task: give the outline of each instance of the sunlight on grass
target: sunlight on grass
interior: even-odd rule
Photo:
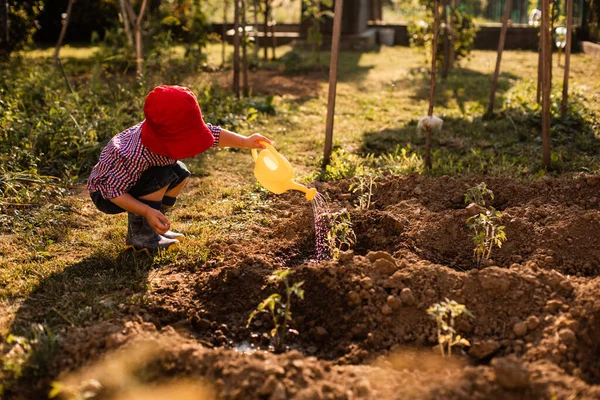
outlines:
[[[82,60],[91,58],[94,54],[99,48],[98,46],[80,47],[73,47],[67,44],[62,47],[60,51],[60,58],[71,58],[78,59]],[[32,58],[49,58],[53,57],[55,49],[54,47],[50,47],[45,49],[37,49],[24,52],[20,53]]]

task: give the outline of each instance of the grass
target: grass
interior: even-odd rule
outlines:
[[[186,162],[195,175],[171,217],[175,227],[187,233],[189,238],[180,253],[160,255],[154,259],[122,252],[127,223],[122,215],[106,216],[94,210],[83,189],[52,204],[43,206],[33,231],[27,226],[0,235],[0,333],[3,338],[10,332],[26,336],[32,322],[41,322],[57,333],[66,328],[113,318],[121,305],[143,308],[153,292],[153,283],[174,271],[200,268],[207,262],[219,262],[222,257],[214,243],[236,241],[267,218],[271,196],[254,183],[250,151],[218,149]],[[504,175],[528,179],[551,173],[556,175],[581,171],[599,172],[600,70],[595,59],[582,54],[573,55],[571,82],[573,106],[568,119],[555,118],[553,132],[553,167],[549,172],[540,168],[541,151],[539,109],[534,99],[537,54],[532,52],[505,51],[497,98],[497,117],[491,120],[481,119],[487,104],[488,90],[496,56],[494,52],[476,51],[447,80],[438,82],[435,113],[445,120],[441,133],[433,135],[433,175],[478,173]],[[422,171],[421,159],[424,140],[416,131],[416,122],[427,112],[428,76],[424,54],[418,50],[400,47],[383,47],[374,52],[342,52],[337,93],[334,145],[354,157],[351,162],[365,162],[382,168],[393,164],[396,171]],[[292,162],[300,178],[309,181],[318,175],[322,158],[327,102],[327,71],[311,68],[305,75],[282,74],[278,79],[291,82],[289,91],[274,97],[275,115],[261,114],[255,121],[238,125],[240,134],[260,132],[273,139],[277,148]],[[87,76],[79,73],[93,63],[88,61],[95,49],[65,47],[62,52],[67,72],[77,74],[78,87],[85,87]],[[186,75],[181,82],[197,90],[230,81],[230,71]],[[207,50],[209,67],[221,64],[221,45],[212,43]],[[24,57],[50,65],[52,50],[25,52]],[[562,71],[554,60],[555,101],[559,103]],[[272,88],[273,82],[257,82],[254,92]],[[292,50],[287,46],[277,49],[280,56]],[[308,93],[294,82],[312,85]],[[181,59],[180,49],[175,48],[172,57]],[[276,63],[268,63],[267,70],[281,67]],[[322,53],[322,63],[327,66],[328,54]]]

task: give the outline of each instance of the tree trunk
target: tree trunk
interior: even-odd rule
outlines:
[[[536,94],[536,100],[539,105],[541,102],[541,90],[543,77],[542,73],[543,67],[543,38],[542,40],[543,34],[543,29],[540,23],[539,43],[538,48],[538,68]],[[541,0],[544,1],[546,0]]]
[[[497,58],[496,65],[493,77],[488,106],[487,113],[487,117],[492,117],[494,108],[495,99],[495,95],[497,88],[497,84],[500,72],[501,60],[504,47],[507,29],[508,21],[510,15],[510,11],[512,6],[512,0],[507,0],[506,6],[503,17],[502,23],[502,27],[499,40]]]
[[[249,93],[248,80],[248,71],[247,48],[246,23],[246,0],[241,0],[241,20],[242,42],[242,83],[243,93],[244,97],[248,97]]]
[[[542,66],[542,140],[542,164],[545,168],[549,166],[551,157],[550,130],[550,104],[551,82],[551,51],[550,22],[550,12],[549,2],[552,0],[542,0],[542,57],[543,61]]]
[[[58,41],[56,45],[54,55],[53,57],[55,66],[58,66],[58,62],[60,50],[65,36],[71,15],[72,11],[73,3],[74,5],[75,0],[69,0],[67,8],[66,16],[62,22],[62,26]]]
[[[126,0],[127,12],[131,23],[135,29],[136,63],[136,73],[139,78],[143,73],[143,65],[144,59],[143,48],[142,25],[143,18],[145,13],[147,4],[147,0],[143,0],[139,13],[136,17],[136,15],[131,2],[133,0]]]
[[[438,39],[440,19],[439,16],[439,0],[435,0],[434,5],[434,35],[432,45],[432,54],[430,82],[430,92],[429,101],[428,116],[433,116],[434,104],[434,98],[436,82],[436,52]],[[427,129],[426,132],[425,157],[425,162],[426,168],[430,169],[432,168],[431,153],[431,129]]]
[[[234,34],[233,38],[234,52],[234,57],[233,61],[234,65],[233,84],[233,90],[237,99],[240,97],[240,34],[239,30],[240,26],[240,7],[239,0],[234,0]]]
[[[573,0],[567,0],[567,32],[565,52],[565,56],[564,77],[562,98],[561,109],[561,116],[564,117],[567,115],[568,109],[568,90],[569,82],[570,64],[570,60],[572,41],[572,31],[573,9]]]
[[[1,6],[2,10],[1,11],[2,18],[0,22],[2,30],[0,34],[0,61],[5,61],[9,59],[10,50],[9,41],[9,28],[8,30],[9,20],[8,14],[9,8],[9,4],[8,0],[3,0]]]
[[[336,94],[337,78],[339,54],[339,47],[341,32],[343,4],[343,0],[336,0],[334,7],[334,15],[332,39],[332,44],[330,64],[328,101],[326,125],[326,135],[324,147],[324,154],[323,167],[329,164],[332,150],[332,142]]]
[[[132,48],[134,44],[134,43],[132,34],[126,9],[125,0],[119,0],[120,7],[123,20],[124,29],[127,41]]]

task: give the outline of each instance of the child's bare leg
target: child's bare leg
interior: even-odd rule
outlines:
[[[151,193],[147,195],[141,196],[138,199],[146,200],[151,201],[161,201],[162,203],[162,200],[166,193],[168,189],[168,186],[166,186],[155,192]]]
[[[177,196],[179,195],[186,183],[188,179],[186,178],[180,183],[176,186],[172,188],[167,190],[162,198],[161,210],[164,214],[170,210],[175,204],[177,200]],[[170,230],[162,235],[171,239],[175,239],[180,241],[184,241],[184,235],[180,233],[174,232]]]
[[[186,178],[179,184],[171,189],[166,191],[163,195],[174,198],[177,198],[180,193],[187,182],[189,180]]]

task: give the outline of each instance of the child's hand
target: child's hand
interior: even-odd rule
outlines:
[[[166,232],[170,229],[170,224],[167,218],[158,210],[149,207],[145,216],[153,230],[158,234],[162,234]]]
[[[254,134],[248,137],[246,137],[246,144],[245,142],[246,147],[251,148],[259,149],[263,149],[265,148],[264,144],[260,143],[261,142],[266,142],[270,144],[271,144],[271,141],[262,135],[257,133]]]

